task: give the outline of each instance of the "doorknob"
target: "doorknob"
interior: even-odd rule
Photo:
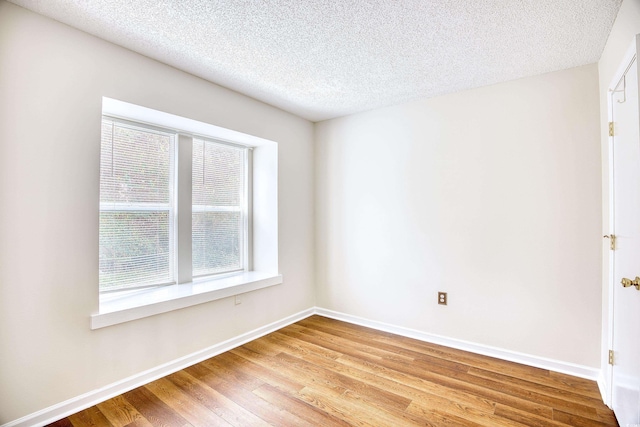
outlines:
[[[640,290],[640,277],[636,276],[637,277],[633,280],[626,278],[622,278],[621,283],[624,288],[634,286],[638,290]]]

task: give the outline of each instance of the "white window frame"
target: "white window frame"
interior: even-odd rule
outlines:
[[[104,97],[102,115],[165,131],[169,130],[176,133],[176,196],[177,208],[175,217],[177,284],[139,289],[126,289],[119,292],[99,293],[99,312],[91,315],[91,328],[96,329],[232,296],[282,283],[283,279],[278,270],[277,183],[277,143],[261,138],[171,114]],[[245,225],[244,270],[237,273],[224,274],[194,278],[191,277],[191,162],[192,146],[191,141],[193,137],[247,148],[246,186],[247,190]]]
[[[140,129],[162,135],[168,135],[171,139],[171,147],[174,151],[172,160],[170,163],[169,180],[170,184],[169,193],[169,205],[144,203],[145,204],[114,202],[100,202],[100,212],[135,211],[147,210],[158,211],[167,211],[171,220],[169,223],[170,244],[173,246],[172,251],[174,256],[169,265],[170,277],[168,282],[149,284],[144,284],[122,287],[116,287],[112,289],[99,290],[100,293],[110,293],[172,285],[177,283],[177,268],[178,264],[177,243],[178,239],[177,228],[177,191],[176,184],[178,135],[176,131],[171,129],[166,129],[153,126],[103,114],[102,118],[111,121],[116,124],[133,129]]]
[[[194,281],[205,280],[213,276],[221,276],[227,274],[235,274],[239,271],[250,271],[250,266],[251,250],[250,231],[252,227],[251,220],[251,209],[248,201],[252,198],[251,187],[249,184],[249,175],[248,171],[252,168],[252,161],[251,156],[252,148],[240,145],[217,140],[208,137],[198,136],[193,136],[190,142],[193,147],[193,140],[197,139],[207,143],[212,143],[220,145],[226,145],[231,147],[244,149],[243,157],[244,167],[242,203],[239,209],[242,213],[243,224],[240,253],[240,262],[241,266],[239,270],[206,275],[191,276]],[[231,210],[236,211],[236,209],[231,209],[224,207],[219,207],[195,205],[192,203],[190,207],[190,213],[197,206],[203,211],[212,212],[222,212]],[[188,173],[192,172],[191,165]]]

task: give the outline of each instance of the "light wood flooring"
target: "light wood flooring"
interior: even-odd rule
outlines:
[[[523,426],[616,426],[615,416],[602,402],[595,382],[423,342],[318,316],[312,316],[240,347],[133,390],[52,424],[54,426],[304,426]]]

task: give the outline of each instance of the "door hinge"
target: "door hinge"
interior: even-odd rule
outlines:
[[[615,250],[616,244],[616,236],[612,234],[608,235],[603,236],[603,238],[611,239],[610,240],[610,250]]]
[[[608,123],[609,129],[609,136],[612,137],[614,136],[614,122],[610,122]]]
[[[609,350],[608,363],[608,364],[613,365],[614,363],[614,354],[613,350]]]

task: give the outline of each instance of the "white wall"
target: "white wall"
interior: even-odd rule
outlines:
[[[625,0],[622,4],[598,65],[599,71],[600,97],[601,142],[602,172],[602,205],[603,217],[602,226],[603,234],[609,234],[609,152],[608,121],[608,90],[615,74],[622,61],[625,54],[636,34],[640,34],[640,0]],[[610,333],[609,316],[609,252],[606,240],[603,244],[602,259],[603,268],[602,281],[602,309],[603,313],[602,336],[602,349],[601,368],[603,372],[607,372],[607,365]],[[609,383],[610,378],[605,375],[604,380]]]
[[[315,301],[314,274],[313,125],[309,122],[88,35],[0,0],[0,424],[4,423],[212,345],[313,306]],[[231,299],[225,299],[94,331],[89,330],[89,316],[98,309],[98,213],[100,117],[102,95],[273,140],[279,142],[279,262],[284,284],[243,295],[242,304],[236,307]]]
[[[317,215],[316,229],[318,305],[336,311],[453,338],[592,367],[600,366],[601,290],[601,189],[598,101],[598,70],[596,64],[377,110],[319,123],[316,127]],[[437,306],[436,291],[448,291],[449,306]]]

